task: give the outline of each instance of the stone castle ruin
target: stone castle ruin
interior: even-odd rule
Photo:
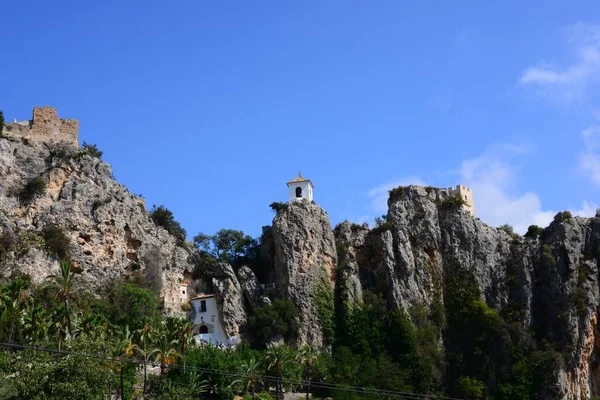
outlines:
[[[78,139],[79,121],[75,119],[62,119],[58,116],[55,108],[46,106],[44,107],[35,107],[33,110],[33,116],[31,120],[18,122],[16,120],[12,123],[5,124],[3,133],[8,136],[25,139],[34,142],[66,142],[78,147]]]

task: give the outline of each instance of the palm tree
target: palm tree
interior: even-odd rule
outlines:
[[[69,303],[69,300],[72,296],[75,289],[77,288],[78,284],[76,277],[72,270],[71,263],[68,261],[60,261],[60,271],[53,275],[51,275],[47,278],[50,282],[50,284],[58,289],[58,298],[64,301],[69,333],[71,336],[73,333]]]
[[[283,399],[283,372],[285,368],[292,360],[291,354],[285,345],[281,344],[282,345],[270,345],[267,350],[265,358],[268,364],[268,370],[274,372],[277,378],[276,385],[276,396],[278,400]]]
[[[241,380],[237,380],[233,382],[230,386],[236,385],[239,383],[243,383],[243,388],[244,394],[250,392],[254,400],[255,394],[256,386],[259,381],[258,376],[258,369],[260,362],[251,357],[251,359],[242,363],[240,369],[244,376]]]
[[[22,308],[29,297],[29,292],[30,284],[29,280],[22,277],[18,277],[6,285],[0,293],[0,301],[4,312],[10,323],[9,325],[8,344],[13,342],[17,322],[21,323],[22,314],[21,316]]]
[[[23,328],[27,338],[35,348],[36,340],[43,340],[47,337],[51,324],[50,317],[43,307],[33,301],[29,301],[25,311],[23,323]]]
[[[297,355],[298,361],[306,366],[307,375],[306,382],[306,399],[309,399],[310,386],[311,380],[311,370],[313,365],[317,358],[318,354],[312,346],[306,345],[301,348]]]
[[[162,332],[159,338],[158,343],[158,347],[154,349],[150,352],[150,357],[154,356],[155,362],[160,363],[159,396],[162,391],[162,385],[165,371],[168,365],[172,364],[176,361],[177,353],[176,346],[177,348],[177,342],[174,340],[169,340],[168,332]]]
[[[186,369],[186,352],[189,345],[193,345],[194,341],[193,336],[193,331],[194,325],[191,323],[186,321],[181,325],[179,333],[179,342],[183,360],[183,371],[185,375]]]
[[[114,329],[105,315],[96,313],[85,316],[81,321],[80,328],[75,332],[75,336],[84,335],[90,338],[95,339],[106,340],[110,333],[110,331]]]
[[[138,339],[138,349],[144,360],[143,367],[144,378],[142,396],[145,400],[146,393],[147,383],[147,365],[149,357],[148,345],[152,338],[153,331],[153,327],[149,319],[145,318],[142,327],[135,332]]]
[[[119,333],[117,336],[118,340],[115,349],[115,354],[116,358],[120,361],[120,387],[121,399],[125,399],[124,394],[124,361],[131,359],[136,353],[137,347],[133,342],[133,338],[128,326],[127,324],[126,326],[121,328]]]

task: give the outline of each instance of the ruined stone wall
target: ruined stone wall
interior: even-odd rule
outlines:
[[[11,123],[5,125],[4,132],[7,136],[20,137],[35,142],[66,142],[78,147],[78,139],[79,121],[74,119],[62,119],[58,116],[55,108],[47,107],[34,107],[32,120],[28,121]]]

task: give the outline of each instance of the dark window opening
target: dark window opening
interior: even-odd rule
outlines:
[[[295,190],[296,197],[299,198],[297,197],[302,197],[302,189],[299,187],[298,186]]]
[[[201,334],[206,334],[208,333],[208,329],[207,326],[203,325],[201,327],[200,325],[199,332]]]
[[[467,196],[465,194],[465,200],[467,200]]]
[[[206,301],[204,300],[202,300],[200,304],[200,312],[206,312]]]

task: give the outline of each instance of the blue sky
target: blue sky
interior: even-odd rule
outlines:
[[[170,2],[146,1],[55,1],[1,2],[0,108],[8,119],[29,120],[34,105],[54,105],[62,117],[80,119],[80,140],[99,145],[119,181],[135,193],[144,194],[148,204],[165,204],[192,236],[201,231],[209,234],[221,228],[241,229],[254,236],[274,218],[269,203],[287,200],[286,183],[300,171],[315,184],[315,200],[328,212],[333,225],[345,219],[361,223],[385,212],[386,190],[399,184],[418,183],[444,187],[461,183],[473,187],[477,215],[492,226],[508,222],[521,232],[531,223],[547,224],[557,210],[569,209],[586,216],[595,213],[600,186],[600,8],[597,1],[465,2],[425,1],[410,5],[395,1],[255,2],[209,2],[185,0]]]

